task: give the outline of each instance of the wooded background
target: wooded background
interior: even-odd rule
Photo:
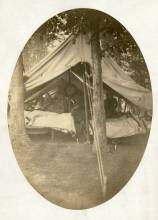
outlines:
[[[76,35],[80,32],[84,33],[88,32],[92,30],[100,32],[101,48],[103,53],[105,52],[112,56],[115,60],[124,70],[128,74],[139,84],[147,88],[151,89],[150,81],[148,71],[142,54],[138,46],[133,38],[126,28],[122,26],[119,22],[112,17],[104,13],[95,10],[89,9],[77,9],[64,12],[58,15],[53,17],[42,25],[32,36],[26,45],[23,51],[23,63],[26,72],[48,54],[54,50],[57,46],[65,40],[68,35],[72,34],[72,33]],[[95,17],[99,17],[99,21]],[[98,27],[97,21],[100,25]]]

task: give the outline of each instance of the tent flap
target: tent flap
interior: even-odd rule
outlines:
[[[66,41],[57,48],[54,52],[50,54],[46,57],[30,71],[25,73],[25,76],[29,78],[25,83],[26,91],[29,91],[50,81],[61,75],[63,73],[68,70],[72,67],[81,62],[85,62],[89,63],[92,68],[91,44],[89,36],[81,34],[75,39],[72,35],[66,39]],[[123,71],[120,67],[111,57],[106,56],[102,58],[102,75],[104,83],[120,94],[132,103],[137,106],[144,109],[148,110],[152,110],[152,99],[151,92],[143,87],[139,85],[128,75]]]
[[[120,94],[132,103],[139,107],[143,109],[150,110],[152,109],[152,99],[151,92],[143,87],[139,85],[129,76],[123,72],[123,71],[115,61],[111,58],[105,57],[106,58],[102,59],[102,75],[104,83]]]

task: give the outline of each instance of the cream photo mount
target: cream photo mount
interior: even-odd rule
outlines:
[[[92,4],[90,1],[77,3],[70,1],[65,2],[63,1],[35,1],[29,2],[24,0],[20,1],[17,0],[12,3],[8,0],[2,3],[1,12],[2,20],[0,21],[1,35],[0,39],[3,43],[0,48],[2,58],[0,59],[3,71],[0,77],[1,89],[1,110],[0,114],[1,120],[1,150],[0,159],[2,173],[0,171],[0,199],[1,203],[0,212],[0,217],[4,219],[15,219],[19,220],[24,219],[52,219],[53,217],[56,219],[102,219],[118,219],[118,217],[122,219],[155,219],[158,214],[156,210],[156,200],[155,196],[157,191],[156,187],[158,180],[156,176],[157,156],[156,142],[157,118],[156,112],[157,96],[156,82],[158,78],[156,74],[156,59],[157,55],[156,48],[156,37],[158,33],[156,31],[156,24],[158,23],[156,15],[157,2],[152,0],[153,4],[145,3],[142,1],[135,1],[128,3],[122,0],[122,8],[120,8],[120,4],[115,1],[98,1]],[[106,203],[91,209],[78,211],[66,210],[56,206],[50,203],[39,195],[28,183],[19,169],[12,150],[8,134],[7,121],[7,97],[11,76],[18,56],[27,41],[35,30],[49,18],[56,14],[65,10],[71,9],[76,7],[95,8],[109,14],[122,23],[132,35],[138,44],[144,56],[150,74],[154,98],[153,120],[150,137],[144,157],[136,172],[129,182],[116,196]],[[146,14],[149,16],[146,21]],[[27,17],[29,13],[29,19]]]

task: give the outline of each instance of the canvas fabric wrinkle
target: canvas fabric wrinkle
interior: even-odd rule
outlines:
[[[73,35],[69,36],[54,52],[47,56],[42,60],[34,67],[29,71],[24,74],[29,78],[25,83],[26,92],[35,88],[60,76],[72,67],[79,63],[86,62],[92,66],[92,60],[91,47],[90,40],[88,35],[80,34],[75,40]],[[132,103],[141,109],[150,110],[152,109],[152,99],[151,92],[143,87],[139,85],[129,76],[130,74],[125,73],[117,63],[109,56],[105,55],[102,59],[101,63],[102,67],[102,72],[103,82],[115,91],[120,94]]]
[[[72,117],[71,113],[63,113],[61,114],[53,112],[42,111],[38,110],[35,110],[31,112],[29,111],[24,111],[25,121],[26,127],[29,128],[37,128],[35,129],[42,128],[52,128],[52,129],[61,131],[65,133],[70,133],[75,134],[76,132],[73,116]]]
[[[70,133],[75,134],[76,132],[75,125],[73,117],[70,113],[63,113],[61,114],[53,112],[42,111],[38,110],[35,110],[31,112],[29,111],[24,111],[26,127],[27,129],[31,128],[37,129],[37,130],[41,128],[48,128],[66,133]],[[128,117],[119,117],[121,118],[111,119],[107,119],[106,124],[106,132],[107,137],[112,139],[114,138],[127,137],[139,134],[143,134],[146,133],[146,128],[143,126],[139,126],[137,122],[131,117],[127,118]],[[150,128],[150,123],[146,121],[146,125],[149,130]],[[93,132],[92,133],[91,127],[89,127],[90,131],[91,136]],[[93,127],[93,123],[91,121],[92,125]]]
[[[137,84],[133,81],[131,77],[130,77],[126,74],[123,71],[115,61],[111,58],[105,57],[106,58],[102,59],[102,73],[103,81],[111,88],[116,91],[132,103],[141,108],[143,108],[148,110],[152,109],[152,101],[151,92],[143,87]]]
[[[143,126],[140,119],[139,122],[141,125],[140,127],[137,122],[131,117],[127,117],[129,118],[123,116],[123,117],[112,119],[107,119],[106,122],[106,136],[110,139],[112,139],[124,137],[128,137],[139,134],[144,134],[148,131],[147,130],[150,130],[151,122],[145,122],[147,129]],[[93,132],[90,127],[90,133],[92,136]],[[93,122],[91,122],[92,126],[93,128]]]

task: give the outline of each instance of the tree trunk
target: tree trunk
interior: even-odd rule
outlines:
[[[106,118],[104,106],[103,87],[102,75],[101,60],[101,51],[100,46],[99,33],[95,33],[92,37],[91,41],[92,53],[92,58],[93,64],[92,68],[93,80],[93,120],[95,124],[96,134],[98,138],[98,144],[100,148],[104,147],[108,151],[106,135]]]
[[[21,54],[16,64],[13,75],[11,81],[10,89],[9,94],[10,92],[9,111],[9,116],[8,114],[9,120],[9,125],[11,138],[16,144],[20,142],[21,143],[25,143],[29,140],[25,130],[24,111],[24,92],[23,73],[23,66],[22,57]]]

